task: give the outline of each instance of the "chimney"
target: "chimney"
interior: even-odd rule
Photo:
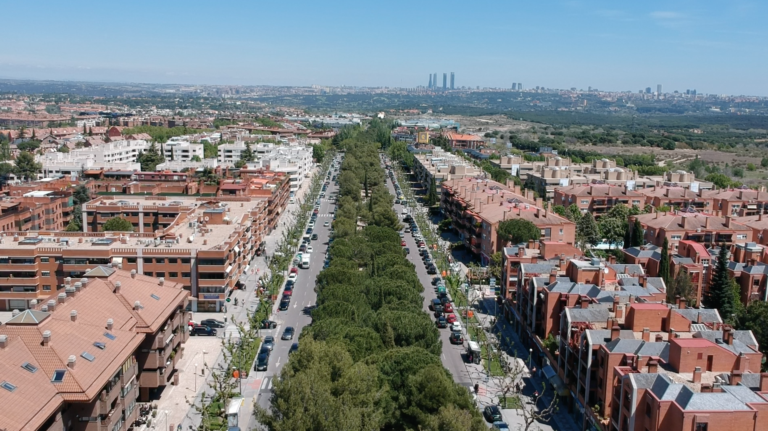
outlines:
[[[687,305],[687,300],[685,298],[681,298],[680,300],[680,304],[679,308],[682,309],[686,309]]]
[[[731,216],[725,216],[725,227],[730,228],[731,222]]]
[[[41,307],[41,311],[46,312],[48,312],[48,306],[46,305],[42,305]]]
[[[56,301],[54,300],[49,300],[47,303],[48,308],[50,312],[51,312],[55,311],[56,305]]]
[[[768,373],[765,373],[765,372],[760,374],[760,391],[763,392],[768,391]]]
[[[63,303],[66,301],[67,295],[65,292],[61,292],[63,293],[59,293],[57,297],[59,303]]]
[[[738,385],[741,381],[743,372],[739,370],[734,370],[731,372],[730,379],[730,385],[734,385],[732,386]]]
[[[71,369],[74,369],[76,364],[76,356],[74,355],[70,355],[68,359],[67,367]]]
[[[15,317],[19,315],[20,313],[21,312],[17,309],[14,309],[12,312],[12,317]]]
[[[134,302],[134,310],[138,311],[139,310],[142,308],[141,302],[137,300],[137,301]]]
[[[725,327],[723,337],[726,344],[731,345],[733,344],[733,336],[732,329],[729,327]]]
[[[656,334],[655,338],[655,342],[663,342],[663,335],[661,334]]]
[[[78,292],[82,290],[82,289],[85,285],[86,284],[81,281],[75,283],[73,288],[75,292]],[[87,279],[82,279],[85,280]]]
[[[0,335],[0,349],[3,349],[7,347],[8,345],[8,336],[6,335]]]
[[[660,212],[655,212],[655,219],[658,219],[660,214]]]
[[[675,298],[675,305],[676,305],[678,309],[680,309],[681,301],[681,297],[678,295],[676,295]]]
[[[638,282],[640,286],[645,287],[646,287],[646,279],[645,274],[640,274],[638,277]]]
[[[742,351],[737,358],[737,369],[742,372],[747,371],[749,367],[748,366],[749,359]]]
[[[705,226],[704,224],[705,229],[709,229],[710,227],[710,217],[705,217]]]
[[[74,287],[69,286],[71,287],[65,287],[65,295],[68,297],[74,297],[76,292]]]
[[[580,299],[580,307],[581,309],[585,309],[588,308],[589,304],[589,300],[584,296],[583,295]]]
[[[675,338],[675,330],[674,328],[670,328],[669,333],[669,338],[670,340],[674,338]]]
[[[158,284],[161,286],[163,286],[165,281],[164,277],[160,277],[158,280]]]
[[[49,330],[47,330],[43,332],[43,340],[42,342],[43,346],[48,346],[51,340],[51,331]]]
[[[620,334],[620,327],[616,324],[614,324],[611,328],[611,340],[615,340],[615,339],[619,338]]]
[[[525,255],[525,249],[522,247],[518,247],[518,257],[524,257]]]
[[[712,393],[712,384],[708,383],[702,383],[701,386],[701,390],[700,388],[701,393]]]
[[[114,283],[115,289],[114,288],[114,293],[120,293],[121,287],[121,283],[122,282],[118,281]]]
[[[76,322],[77,320],[77,311],[75,310],[71,310],[70,315],[70,317],[72,322]]]
[[[551,284],[555,282],[557,277],[557,270],[553,268],[552,268],[549,275],[549,284]]]
[[[614,255],[610,255],[609,258],[609,264],[614,264],[616,263],[616,259]]]
[[[131,278],[135,279],[136,277],[136,270],[134,269],[132,269],[130,274],[131,276]]]
[[[114,324],[114,320],[112,318],[108,318],[106,326],[107,330],[112,330]]]
[[[693,373],[693,383],[700,383],[701,381],[701,372],[702,374],[701,367],[696,366]]]
[[[658,361],[654,360],[649,360],[647,364],[648,366],[648,373],[657,373],[658,369]]]
[[[650,329],[646,327],[647,328],[643,328],[642,335],[642,337],[643,341],[648,342],[650,342]]]

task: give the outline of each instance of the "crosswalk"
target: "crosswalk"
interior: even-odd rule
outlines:
[[[327,213],[325,214],[317,214],[318,218],[327,217],[333,217],[333,214],[329,214]]]

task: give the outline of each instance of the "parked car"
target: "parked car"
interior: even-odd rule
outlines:
[[[437,274],[437,269],[435,265],[433,264],[427,268],[427,273],[431,275]]]
[[[454,311],[451,303],[449,302],[444,304],[444,311],[450,313],[451,313]]]
[[[288,281],[295,283],[298,277],[298,274],[296,273],[291,273],[290,275],[289,273]]]
[[[410,253],[410,249],[407,247],[405,247],[404,250],[406,255]]]
[[[283,340],[292,340],[294,336],[294,328],[292,327],[286,327],[281,338]]]
[[[290,300],[284,298],[280,303],[279,308],[280,311],[285,311],[289,308],[290,304]]]
[[[460,332],[458,332],[452,331],[449,340],[451,344],[463,344],[463,334]]]
[[[297,351],[299,347],[299,344],[297,343],[292,343],[292,344],[289,350],[289,355]]]
[[[318,240],[318,236],[315,232],[313,235],[312,233],[311,240]]]
[[[205,319],[200,322],[200,325],[205,326],[207,326],[213,328],[225,328],[226,326],[227,325],[223,322],[215,319]]]
[[[258,354],[260,355],[264,354],[268,356],[270,356],[271,355],[271,351],[269,347],[265,346],[262,345]]]
[[[268,367],[269,357],[268,355],[261,354],[259,355],[258,355],[256,363],[254,369],[256,371],[266,371]]]
[[[215,336],[218,334],[217,333],[216,329],[206,326],[200,325],[196,325],[198,326],[193,327],[191,331],[191,335],[211,336]]]
[[[286,284],[286,285],[283,292],[284,297],[287,296],[292,296],[292,292],[293,288],[292,285],[290,285]]]
[[[451,314],[447,314],[446,317],[447,322],[451,324],[457,321],[455,314],[449,313]],[[444,311],[447,312],[448,312],[445,308],[444,306]]]
[[[274,329],[277,327],[277,323],[273,321],[265,319],[261,321],[261,329]]]
[[[451,324],[450,327],[452,331],[457,332],[461,332],[463,328],[461,323],[458,319],[457,321]]]
[[[272,336],[266,336],[263,341],[262,346],[267,348],[271,351],[274,347],[274,337]]]
[[[502,421],[494,421],[492,425],[492,430],[503,431],[509,431],[510,429],[507,423],[506,423]]]
[[[441,306],[441,303],[439,299],[434,299],[430,302],[429,307],[429,309],[434,311],[435,309],[435,307]]]
[[[440,328],[445,328],[449,325],[448,324],[445,318],[441,315],[442,316],[437,317],[436,322],[437,327]]]
[[[306,244],[302,244],[299,249],[299,250],[301,253],[305,253],[307,248],[307,245]]]
[[[323,225],[324,227],[328,227],[330,226],[330,222],[326,221],[326,223],[325,221]]]
[[[483,412],[483,415],[487,421],[491,423],[495,422],[502,421],[501,411],[497,405],[486,406]]]
[[[432,285],[435,286],[441,283],[442,282],[442,278],[440,277],[433,277],[432,281],[431,282]]]

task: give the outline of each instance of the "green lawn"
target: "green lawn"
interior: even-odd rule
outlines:
[[[499,402],[500,408],[509,409],[522,409],[523,405],[521,399],[516,394],[512,396],[504,397],[500,397]]]

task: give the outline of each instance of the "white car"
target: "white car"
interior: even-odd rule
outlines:
[[[289,273],[288,279],[289,281],[293,281],[295,283],[297,280],[298,274],[296,273],[291,273],[290,275]]]
[[[311,254],[313,251],[313,247],[311,246],[307,246],[306,251],[306,253]]]
[[[324,227],[328,227],[330,226],[330,222],[326,221],[326,223],[325,221],[323,225]]]
[[[456,322],[452,323],[450,327],[451,331],[456,332],[462,332],[462,326],[461,322],[457,320]]]
[[[308,227],[313,229],[315,227],[315,223],[314,222],[310,222],[308,225]]]
[[[402,210],[402,214],[408,214],[408,212],[407,208],[403,208]]]

